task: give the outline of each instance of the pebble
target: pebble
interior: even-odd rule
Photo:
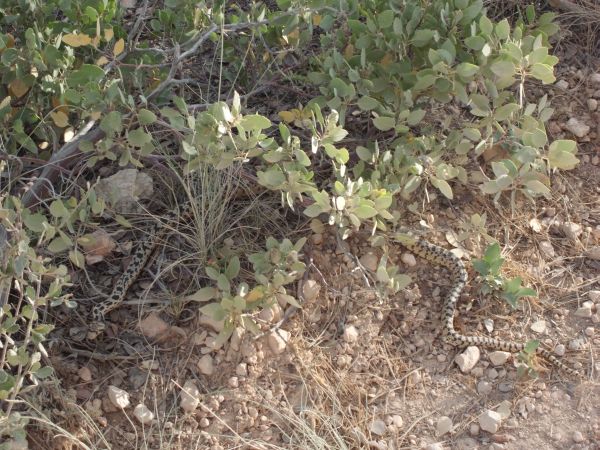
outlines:
[[[87,366],[84,366],[79,369],[78,374],[79,378],[83,381],[86,382],[90,382],[92,379],[92,374],[90,370]]]
[[[234,389],[238,388],[239,386],[239,379],[237,376],[233,376],[228,379],[228,386]]]
[[[486,410],[479,416],[478,421],[480,426],[482,430],[492,433],[496,433],[499,429],[501,424],[502,418],[500,414],[494,411],[490,410]]]
[[[276,355],[282,354],[285,350],[289,341],[290,337],[290,333],[285,330],[280,329],[274,331],[269,334],[267,339],[270,350]]]
[[[476,423],[471,423],[470,427],[469,428],[469,432],[472,436],[476,436],[479,434],[480,430],[480,426]]]
[[[498,386],[499,391],[504,393],[511,392],[513,389],[514,391],[514,385],[510,382],[501,382]]]
[[[436,426],[436,434],[437,436],[441,436],[452,431],[453,427],[453,423],[451,419],[447,416],[443,416],[438,419]]]
[[[111,403],[116,407],[122,409],[126,408],[130,405],[129,394],[125,391],[115,386],[111,385],[108,388],[108,397]]]
[[[512,354],[510,352],[502,351],[493,351],[495,352],[491,352],[488,356],[490,360],[494,366],[500,366],[506,363],[506,362]]]
[[[590,82],[593,84],[600,85],[600,73],[594,73],[590,75]]]
[[[387,428],[384,422],[385,421],[379,420],[381,419],[376,419],[371,423],[370,430],[373,434],[380,436],[384,434],[385,434]]]
[[[193,380],[187,380],[182,388],[180,404],[181,407],[185,412],[190,413],[196,409],[200,403],[200,392],[198,388]]]
[[[415,256],[410,253],[403,253],[401,256],[401,261],[409,267],[415,267],[417,263]]]
[[[315,280],[309,279],[303,284],[302,289],[302,293],[305,301],[314,301],[317,297],[321,289],[321,285]]]
[[[463,437],[457,440],[454,448],[457,450],[476,450],[480,447],[478,447],[478,442],[474,439],[470,437]]]
[[[567,80],[561,79],[562,80],[558,80],[554,85],[558,88],[564,90],[568,89],[569,88],[569,84]]]
[[[568,345],[568,348],[571,350],[577,351],[584,347],[585,343],[583,340],[584,339],[577,338],[572,340],[571,340]]]
[[[483,322],[486,329],[489,333],[493,332],[494,328],[494,323],[493,319],[486,318]]]
[[[349,325],[345,327],[343,334],[343,339],[345,342],[352,343],[356,342],[358,339],[359,334],[358,331],[356,327],[352,325]]]
[[[214,373],[214,365],[213,358],[208,354],[206,354],[198,361],[197,366],[198,369],[202,374],[210,376]]]
[[[569,240],[576,241],[583,231],[582,225],[572,222],[566,222],[562,224],[561,229],[564,234]]]
[[[443,444],[441,443],[434,443],[427,445],[425,448],[425,450],[445,450]]]
[[[167,323],[155,313],[151,313],[145,318],[140,322],[139,327],[141,332],[144,336],[148,338],[153,339],[166,334],[170,327],[171,326]]]
[[[578,317],[588,318],[592,316],[593,312],[591,307],[589,306],[582,306],[577,309],[574,314]]]
[[[593,246],[585,251],[585,256],[591,259],[596,260],[600,260],[600,246]]]
[[[403,420],[402,416],[398,415],[393,415],[389,417],[391,418],[390,424],[394,426],[397,430],[398,429],[402,428],[403,424]]]
[[[593,327],[586,327],[585,331],[585,335],[589,337],[590,337],[594,336],[595,332],[595,328]]]
[[[472,370],[479,360],[480,356],[480,349],[476,346],[469,346],[464,352],[460,354],[455,357],[455,362],[463,373],[467,373]]]
[[[510,416],[512,412],[512,404],[508,400],[504,400],[506,401],[501,402],[499,406],[496,408],[496,412],[501,416],[502,420],[508,419]]]
[[[600,303],[600,290],[593,290],[588,292],[588,296],[593,303]]]
[[[565,125],[568,131],[569,131],[577,137],[582,138],[586,136],[590,132],[590,127],[584,123],[573,117],[569,119]]]
[[[140,423],[145,424],[152,422],[154,418],[154,414],[143,404],[138,404],[134,409],[133,413],[136,418]]]
[[[587,100],[587,105],[589,110],[592,111],[592,112],[597,110],[598,106],[598,101],[595,99],[591,98]]]
[[[561,344],[558,344],[554,349],[554,353],[558,356],[564,356],[566,349],[565,345]]]
[[[573,441],[576,443],[580,443],[584,441],[585,439],[583,435],[580,431],[575,431],[572,436]]]
[[[375,254],[371,253],[366,253],[368,254],[363,255],[360,259],[361,264],[367,269],[373,272],[377,271],[378,263],[378,258]]]
[[[477,392],[482,396],[490,394],[492,392],[493,388],[492,384],[486,381],[482,380],[478,382],[477,387]]]
[[[545,258],[550,259],[554,258],[556,254],[553,246],[551,242],[549,241],[540,241],[539,246],[540,250]]]
[[[487,370],[487,377],[492,380],[495,380],[499,375],[498,371],[494,368],[491,368]]]
[[[531,330],[535,332],[540,334],[545,332],[546,330],[547,325],[545,321],[546,320],[540,320],[535,322],[530,326]]]

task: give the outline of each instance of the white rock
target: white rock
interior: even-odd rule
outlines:
[[[478,419],[479,424],[482,430],[486,431],[493,434],[497,432],[500,427],[502,419],[501,414],[491,410],[487,410],[481,414]]]
[[[592,111],[592,112],[597,110],[598,106],[598,100],[591,98],[587,100],[587,105],[589,110]]]
[[[434,443],[427,445],[425,448],[425,450],[445,450],[443,444],[441,443]]]
[[[271,305],[262,309],[259,314],[259,318],[263,321],[267,323],[274,323],[278,322],[281,318],[283,313],[282,314],[282,309],[280,305],[276,302]]]
[[[600,73],[594,73],[590,75],[590,82],[593,84],[600,85]]]
[[[585,137],[590,131],[590,127],[584,123],[580,122],[577,118],[571,118],[567,121],[566,126],[567,130],[574,134],[576,137],[581,138]]]
[[[538,233],[540,233],[542,229],[542,225],[538,218],[534,218],[529,221],[530,228],[535,232]]]
[[[192,412],[197,408],[200,403],[200,391],[193,380],[187,380],[184,385],[181,392],[181,396],[180,405],[183,410],[188,413]]]
[[[398,429],[402,428],[403,424],[403,420],[402,416],[396,414],[391,416],[391,424],[397,429]]]
[[[574,442],[579,443],[583,442],[586,439],[580,431],[575,431],[573,434],[572,438]]]
[[[138,404],[134,409],[133,413],[136,418],[139,422],[143,424],[147,424],[151,422],[154,418],[154,414],[143,404]]]
[[[496,412],[498,412],[503,420],[508,419],[510,416],[512,412],[512,403],[506,400],[500,403],[500,405],[496,408]]]
[[[482,380],[478,382],[477,387],[477,392],[481,395],[483,396],[487,395],[492,392],[493,387],[492,386],[489,382]]]
[[[583,306],[579,308],[575,311],[575,316],[579,317],[588,318],[592,316],[593,312],[592,313],[592,308],[588,306]]]
[[[209,376],[213,374],[214,372],[214,364],[213,359],[209,354],[205,354],[207,355],[202,356],[198,362],[197,365],[198,370],[204,375],[208,375]]]
[[[129,394],[125,391],[115,386],[111,385],[108,388],[108,397],[111,403],[116,407],[122,409],[126,408],[130,405]]]
[[[463,437],[458,439],[457,440],[455,446],[455,450],[477,450],[479,447],[479,443],[474,439],[470,437]]]
[[[558,344],[554,349],[554,353],[558,356],[564,356],[566,349],[565,345],[561,344]]]
[[[414,267],[417,263],[416,259],[414,255],[410,253],[403,253],[401,256],[401,261],[405,264],[410,267]]]
[[[282,354],[285,350],[289,341],[290,337],[290,333],[288,331],[279,329],[274,331],[269,334],[267,339],[270,350],[276,355]]]
[[[451,419],[447,416],[443,416],[438,419],[436,426],[436,434],[437,436],[441,436],[452,431],[453,427],[453,423]]]
[[[82,366],[78,371],[78,375],[81,380],[85,382],[90,382],[92,379],[92,374],[90,370],[87,366]]]
[[[373,272],[377,271],[378,263],[378,258],[375,254],[371,253],[366,253],[368,254],[363,255],[360,259],[361,264],[367,269]]]
[[[567,80],[562,79],[557,81],[556,81],[554,85],[558,88],[564,90],[568,89],[569,88],[569,84]]]
[[[495,352],[491,352],[488,356],[490,360],[494,366],[500,366],[506,363],[506,362],[512,354],[510,352],[500,351],[493,351]]]
[[[586,327],[586,328],[584,332],[586,336],[590,337],[594,336],[595,332],[595,328],[593,327]]]
[[[556,253],[554,248],[551,242],[549,241],[541,241],[540,243],[539,241],[539,246],[540,250],[545,258],[547,259],[551,259],[555,257]]]
[[[380,436],[386,433],[386,426],[384,422],[384,421],[377,419],[372,422],[370,427],[370,431],[374,434]]]
[[[494,323],[493,319],[487,318],[483,321],[486,329],[489,333],[493,332],[494,328]]]
[[[234,388],[234,389],[239,387],[239,379],[237,376],[233,376],[228,379],[228,383],[229,387]]]
[[[568,347],[570,350],[577,351],[581,350],[585,345],[585,341],[581,338],[576,338],[569,341]]]
[[[462,372],[465,373],[469,372],[476,365],[479,360],[480,356],[480,349],[476,346],[469,346],[464,352],[456,356],[454,361],[459,367]]]
[[[585,256],[591,259],[596,260],[600,260],[600,246],[593,246],[585,251]]]
[[[236,366],[236,375],[240,376],[241,377],[246,377],[248,374],[248,368],[246,363],[241,363]]]
[[[545,321],[546,320],[540,320],[535,322],[530,326],[531,330],[535,332],[540,334],[545,332],[546,330],[547,325]]]
[[[582,225],[572,222],[566,222],[562,224],[561,230],[569,240],[576,241],[581,234],[583,230]]]
[[[479,434],[480,428],[478,424],[476,423],[471,423],[471,424],[469,427],[469,432],[472,436],[476,436]]]
[[[358,331],[355,326],[351,325],[349,325],[345,327],[343,334],[343,339],[345,342],[352,343],[357,341],[359,335]]]
[[[302,289],[302,293],[305,301],[309,302],[315,300],[320,292],[321,286],[317,281],[310,279],[303,284]]]
[[[592,302],[597,304],[600,303],[600,290],[593,290],[588,292],[588,296]]]

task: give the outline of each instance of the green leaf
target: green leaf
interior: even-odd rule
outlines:
[[[205,269],[207,276],[213,280],[217,280],[218,279],[220,274],[215,268],[210,266],[206,266]]]
[[[539,340],[531,340],[526,343],[526,344],[523,351],[528,354],[534,354],[539,346],[540,344]]]
[[[465,62],[456,66],[456,73],[462,78],[464,78],[469,79],[479,71],[479,66],[469,63]]]
[[[83,269],[85,266],[85,258],[83,254],[80,251],[76,250],[70,250],[68,256],[69,254],[69,259],[79,268]]]
[[[506,18],[496,24],[495,28],[495,32],[497,37],[502,40],[506,40],[509,37],[510,33],[510,25],[507,18],[506,20]]]
[[[407,121],[408,125],[413,126],[417,125],[424,117],[426,113],[425,110],[419,109],[412,111],[411,112],[407,118]]]
[[[199,290],[195,293],[187,297],[187,300],[199,302],[206,302],[218,297],[219,292],[216,288],[212,287],[204,287]]]
[[[391,10],[386,10],[378,14],[377,19],[377,20],[379,27],[383,29],[391,27],[393,23],[394,19],[395,16],[393,11]]]
[[[143,128],[136,128],[136,129],[129,131],[127,135],[128,141],[130,145],[140,148],[147,144],[151,142],[152,138],[150,134],[146,132]]]
[[[445,197],[451,200],[453,199],[453,192],[451,187],[447,182],[447,181],[440,179],[436,177],[431,177],[431,181],[432,185],[438,189]]]
[[[229,280],[225,274],[219,274],[216,281],[217,281],[217,285],[221,291],[228,293],[230,292],[231,288],[231,284]]]
[[[70,248],[72,244],[65,239],[61,236],[59,236],[51,241],[48,245],[47,249],[52,253],[59,253]]]
[[[548,154],[549,163],[551,167],[566,170],[571,170],[578,164],[579,160],[573,155],[576,151],[576,142],[571,140],[557,140],[550,144]]]
[[[362,204],[357,207],[352,210],[352,211],[355,215],[361,219],[368,219],[373,217],[377,215],[378,211],[373,207],[366,204]]]
[[[525,183],[526,187],[536,193],[541,195],[548,196],[550,195],[550,189],[545,185],[541,182],[537,180],[530,180]]]
[[[511,61],[505,60],[501,60],[493,63],[490,68],[493,73],[499,77],[503,78],[513,76],[515,72],[515,65]]]
[[[149,125],[153,123],[157,120],[157,116],[151,111],[143,108],[138,111],[138,120],[141,126],[144,126]]]
[[[201,312],[214,320],[220,322],[224,320],[226,316],[226,312],[223,308],[219,303],[211,303],[200,308]]]
[[[249,130],[258,130],[258,131],[269,128],[272,124],[270,120],[262,115],[256,114],[246,115],[241,119],[240,124],[244,129]]]
[[[322,213],[325,212],[321,206],[315,203],[311,205],[310,205],[304,209],[303,213],[309,217],[314,218],[318,216]]]
[[[553,67],[545,64],[539,63],[535,63],[531,68],[531,75],[535,78],[539,80],[544,84],[555,83],[556,79],[553,72]]]
[[[100,124],[100,128],[105,132],[110,135],[120,133],[122,130],[122,117],[120,112],[116,111],[112,111],[103,117]]]
[[[381,131],[387,131],[393,129],[396,125],[396,119],[392,117],[380,116],[373,120],[373,125]]]
[[[357,104],[360,109],[364,111],[369,111],[376,108],[380,106],[380,102],[374,98],[373,98],[369,96],[363,96],[358,100]]]
[[[479,22],[479,26],[482,32],[487,36],[491,35],[491,34],[493,30],[493,24],[487,16],[483,15],[480,18]]]
[[[45,225],[47,224],[46,217],[40,213],[36,213],[34,214],[30,214],[24,215],[23,221],[27,228],[32,231],[36,233],[42,233],[45,229]]]
[[[515,103],[510,103],[497,108],[494,112],[493,117],[498,121],[507,120],[515,111],[519,110],[519,106]]]
[[[414,34],[412,38],[412,42],[415,47],[422,47],[428,44],[431,39],[433,38],[434,34],[434,30],[428,29],[418,29]]]
[[[229,262],[225,271],[225,274],[229,280],[233,280],[234,278],[238,276],[240,269],[240,262],[239,257],[235,256],[233,256]]]
[[[480,36],[471,36],[464,39],[464,41],[465,45],[469,48],[476,51],[480,51],[484,46],[486,44],[486,40],[482,37]]]
[[[49,366],[45,366],[38,369],[35,373],[35,377],[39,379],[43,379],[48,377],[52,375],[53,373],[53,368]]]
[[[104,77],[104,73],[103,69],[95,65],[83,64],[80,69],[73,72],[67,77],[67,82],[70,87],[77,87],[89,83],[99,83]]]

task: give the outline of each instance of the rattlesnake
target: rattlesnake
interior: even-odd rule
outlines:
[[[454,315],[459,297],[467,282],[467,272],[463,263],[455,254],[439,246],[407,234],[398,234],[395,239],[413,253],[428,261],[446,268],[450,271],[451,281],[451,288],[444,302],[442,316],[444,339],[453,346],[464,346],[469,345],[480,346],[488,349],[512,352],[517,352],[525,350],[526,344],[506,341],[488,337],[466,336],[459,333],[454,327]],[[534,351],[568,374],[584,378],[582,373],[566,365],[545,349],[538,347]]]
[[[513,352],[518,352],[525,349],[525,344],[505,341],[488,337],[464,336],[454,329],[454,315],[458,299],[467,282],[467,273],[463,262],[451,252],[427,241],[404,234],[398,234],[395,239],[402,245],[417,255],[430,262],[445,267],[450,270],[452,288],[444,301],[442,318],[444,339],[449,343],[456,346],[475,345],[494,350]],[[93,318],[99,323],[103,323],[105,315],[109,312],[119,307],[123,302],[128,289],[135,281],[145,266],[157,245],[170,229],[161,222],[157,222],[135,250],[126,271],[121,275],[108,298],[93,307],[92,312]],[[565,365],[547,350],[537,347],[535,352],[569,374],[584,378],[580,372]],[[168,222],[183,217],[189,217],[192,211],[190,204],[186,204],[180,217],[173,213],[167,217]]]

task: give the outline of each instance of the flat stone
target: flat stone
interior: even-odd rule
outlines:
[[[108,393],[108,397],[111,403],[116,407],[121,409],[125,409],[130,405],[129,394],[125,391],[115,386],[109,385],[107,393]]]
[[[349,343],[353,343],[357,341],[359,336],[359,333],[356,327],[352,325],[349,325],[345,327],[343,334],[343,339],[344,341]]]
[[[290,333],[285,330],[280,329],[272,332],[268,335],[267,340],[270,350],[276,355],[282,354],[285,350],[289,341],[290,337]]]
[[[506,361],[510,358],[511,354],[510,352],[500,351],[493,351],[495,352],[491,352],[488,356],[490,360],[494,366],[500,366],[506,363]]]
[[[198,362],[197,365],[198,370],[204,375],[208,375],[209,376],[213,374],[214,372],[214,364],[212,356],[211,356],[207,354],[203,356],[202,356]]]
[[[590,127],[576,118],[572,117],[567,121],[566,126],[567,130],[574,134],[576,137],[581,138],[585,137],[590,131]]]
[[[366,253],[368,254],[363,255],[360,259],[361,264],[367,269],[373,272],[377,271],[378,263],[378,258],[375,254],[371,253]]]
[[[187,380],[184,385],[181,392],[181,396],[180,405],[183,410],[187,413],[191,413],[197,408],[200,403],[200,391],[193,380]]]
[[[454,361],[458,365],[460,369],[463,373],[467,373],[472,370],[479,360],[480,356],[480,349],[476,346],[469,346],[464,352],[456,356]]]
[[[486,410],[479,416],[478,421],[481,429],[490,433],[495,433],[499,430],[502,420],[502,418],[500,414],[494,411],[490,410]]]
[[[540,334],[545,332],[547,327],[546,321],[544,320],[540,320],[535,322],[530,326],[531,330],[535,332]]]
[[[436,426],[436,434],[437,436],[441,436],[452,431],[453,427],[453,423],[451,419],[447,416],[443,416],[438,419]]]
[[[143,404],[138,404],[134,409],[133,413],[136,418],[139,422],[143,424],[147,424],[151,422],[154,418],[154,414]]]

